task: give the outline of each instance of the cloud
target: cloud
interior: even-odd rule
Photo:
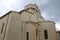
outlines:
[[[3,7],[10,8],[12,4],[16,2],[18,0],[2,0],[1,2],[0,0],[0,4],[4,5],[5,6]]]
[[[17,2],[19,1],[17,0],[0,0],[0,16],[4,15],[5,14],[9,11],[12,10],[12,5],[16,3]]]
[[[47,4],[48,2],[48,0],[40,0],[40,2],[43,6],[43,4]]]
[[[5,6],[0,4],[0,17],[8,12],[10,10],[8,8],[4,7]]]

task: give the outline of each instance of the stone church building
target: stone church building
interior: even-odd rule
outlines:
[[[45,21],[45,19],[41,16],[41,12],[37,6],[36,4],[29,4],[27,5],[26,5],[24,9],[19,12],[13,11],[11,11],[7,13],[1,17],[0,18],[0,40],[57,40],[57,35],[55,25],[55,23],[51,21]],[[48,16],[47,15],[47,17],[48,17]]]

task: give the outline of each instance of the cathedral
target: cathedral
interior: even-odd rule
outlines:
[[[46,21],[42,15],[41,17],[41,12],[36,4],[29,4],[25,6],[24,9],[18,12],[14,11],[10,11],[1,17],[0,18],[0,40],[58,40],[55,26],[55,22],[51,21]],[[48,17],[48,16],[47,15],[47,17]]]

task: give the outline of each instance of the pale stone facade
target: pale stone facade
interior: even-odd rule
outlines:
[[[55,23],[51,21],[45,21],[45,19],[41,16],[39,8],[34,4],[30,4],[26,6],[25,6],[24,10],[23,10],[19,12],[11,11],[4,15],[0,18],[0,33],[1,31],[0,36],[0,40],[57,40],[57,35],[55,27]]]

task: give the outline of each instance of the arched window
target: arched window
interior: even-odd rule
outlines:
[[[48,39],[48,34],[47,30],[44,30],[44,38],[47,39]]]
[[[1,34],[3,33],[4,26],[4,22],[2,25]]]

